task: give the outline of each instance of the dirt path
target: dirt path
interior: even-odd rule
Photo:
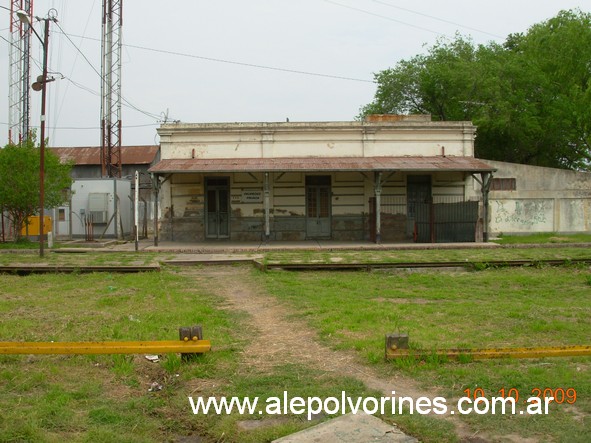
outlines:
[[[204,289],[221,297],[226,301],[228,309],[243,311],[249,315],[249,324],[245,332],[255,338],[242,352],[242,357],[245,367],[256,367],[258,372],[270,371],[273,367],[291,363],[304,365],[327,372],[358,379],[369,388],[382,392],[384,396],[392,396],[392,391],[396,392],[396,396],[407,396],[416,399],[422,396],[433,398],[437,393],[424,391],[410,378],[399,375],[391,377],[385,377],[371,368],[360,363],[356,356],[349,352],[334,350],[318,342],[318,334],[303,321],[292,317],[293,312],[285,305],[256,286],[250,276],[250,268],[243,266],[208,266],[200,269],[186,268],[182,273],[197,279]],[[454,417],[447,415],[444,419],[451,420],[455,426],[458,437],[466,441],[486,442],[481,438],[474,439],[474,435],[464,424]]]

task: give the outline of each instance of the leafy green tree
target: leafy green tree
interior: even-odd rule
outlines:
[[[452,40],[440,40],[424,54],[398,62],[396,66],[376,74],[377,90],[373,101],[361,109],[360,117],[374,113],[428,113],[436,120],[471,120],[478,127],[475,145],[476,155],[483,158],[544,166],[591,170],[591,14],[575,10],[560,12],[556,17],[533,26],[524,34],[510,34],[502,45],[494,43],[476,46],[468,39],[458,35]]]
[[[17,145],[9,144],[0,150],[0,205],[7,213],[13,227],[15,241],[19,239],[21,228],[29,217],[38,213],[39,207],[39,176],[40,160],[39,149],[35,147],[34,138]],[[44,161],[45,165],[44,188],[44,199],[46,207],[54,207],[63,203],[67,199],[64,191],[70,188],[72,182],[70,174],[72,165],[60,163],[59,158],[49,150],[45,150]]]

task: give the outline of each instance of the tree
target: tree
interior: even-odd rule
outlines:
[[[29,217],[38,213],[39,205],[39,172],[40,162],[39,149],[35,147],[34,139],[30,139],[19,145],[9,144],[0,151],[0,205],[7,213],[13,227],[15,241],[20,238],[21,228]],[[45,150],[44,198],[46,207],[55,207],[66,201],[66,195],[64,191],[70,188],[72,181],[70,175],[72,165],[60,163],[59,158],[49,150]]]
[[[440,40],[424,54],[397,63],[395,67],[376,74],[377,90],[373,101],[361,109],[360,117],[373,113],[427,113],[432,115],[434,120],[472,120],[478,128],[475,144],[476,155],[484,158],[544,166],[591,170],[591,25],[591,14],[576,10],[560,12],[556,17],[533,26],[524,34],[510,34],[502,45],[494,43],[476,46],[468,39],[458,35],[452,40]]]

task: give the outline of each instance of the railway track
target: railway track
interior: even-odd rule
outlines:
[[[377,269],[422,269],[463,268],[467,270],[474,270],[490,268],[513,267],[529,267],[552,266],[581,265],[591,265],[591,258],[585,259],[577,259],[567,260],[563,259],[523,260],[489,260],[485,262],[467,261],[420,262],[385,262],[363,263],[265,263],[254,260],[255,266],[264,271],[276,269],[291,270],[360,270],[370,271]]]

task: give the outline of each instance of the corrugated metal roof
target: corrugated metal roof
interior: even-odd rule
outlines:
[[[149,169],[150,172],[161,173],[190,172],[241,172],[316,171],[420,171],[428,172],[441,171],[483,172],[496,170],[495,168],[478,159],[470,157],[446,156],[429,157],[413,156],[406,157],[314,157],[292,158],[260,158],[208,159],[199,158],[193,159],[164,159]]]
[[[74,161],[74,165],[100,165],[100,147],[58,147],[56,148],[50,148],[52,152],[56,154],[63,161]],[[160,146],[149,145],[147,146],[121,146],[121,160],[123,165],[142,164],[149,164],[153,162]]]

